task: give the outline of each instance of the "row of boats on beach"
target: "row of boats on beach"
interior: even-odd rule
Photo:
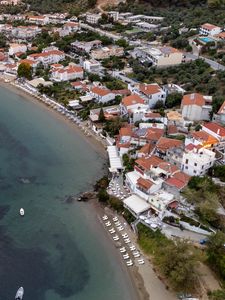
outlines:
[[[113,217],[111,221],[110,221],[108,216],[104,215],[103,217],[102,215],[102,219],[106,228],[109,228],[108,231],[112,236],[112,239],[116,242],[118,242],[120,246],[119,250],[128,267],[133,266],[134,264],[134,259],[137,259],[137,263],[142,266],[145,262],[141,255],[140,251],[136,249],[135,245],[132,244],[129,235],[125,232],[124,231],[124,227],[119,220],[117,216]]]

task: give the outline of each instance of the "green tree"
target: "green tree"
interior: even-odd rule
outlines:
[[[172,108],[176,106],[179,106],[181,103],[182,98],[182,94],[180,93],[172,93],[167,96],[165,104],[167,108]]]
[[[225,279],[225,235],[223,232],[219,231],[217,231],[217,233],[213,235],[209,236],[209,239],[207,245],[208,245],[207,252],[208,256],[208,260],[214,270],[219,273],[223,280]]]
[[[155,109],[160,109],[164,108],[164,104],[163,100],[158,100],[155,105],[154,108]]]
[[[210,292],[209,297],[210,300],[224,300],[225,298],[225,290],[215,290],[217,291]]]
[[[129,43],[124,39],[120,39],[118,40],[114,43],[120,47],[126,48],[129,47]]]
[[[109,196],[106,190],[104,189],[100,189],[98,193],[98,199],[100,202],[107,203],[109,199]]]
[[[21,63],[18,68],[17,73],[18,77],[23,77],[29,80],[33,79],[32,78],[32,69],[30,65],[31,64],[25,63]]]
[[[99,114],[99,116],[98,121],[102,123],[105,122],[105,117],[104,113],[103,108],[101,108]]]

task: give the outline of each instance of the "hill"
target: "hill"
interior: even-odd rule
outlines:
[[[25,0],[24,2],[30,5],[29,10],[33,11],[31,10],[37,11],[41,13],[58,12],[68,12],[72,14],[77,14],[90,8],[94,7],[96,4],[96,0]]]

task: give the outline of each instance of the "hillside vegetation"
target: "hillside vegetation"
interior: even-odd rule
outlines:
[[[96,3],[96,0],[45,0],[25,0],[26,3],[30,5],[30,10],[32,10],[37,11],[42,13],[55,12],[68,12],[72,14],[77,14],[90,8],[94,7]]]

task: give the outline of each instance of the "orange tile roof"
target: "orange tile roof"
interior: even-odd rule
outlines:
[[[152,144],[148,143],[146,144],[137,152],[142,153],[145,155],[149,155],[152,151],[154,148],[154,146]]]
[[[172,134],[170,135],[178,133],[178,130],[176,125],[169,125],[167,131],[168,135],[169,135]]]
[[[137,180],[137,184],[147,190],[149,190],[154,183],[151,181],[147,179],[145,179],[141,177]]]
[[[186,184],[178,179],[174,178],[170,177],[172,178],[168,178],[165,182],[167,184],[171,186],[173,186],[177,188],[179,190],[180,190],[186,186]]]
[[[154,119],[155,118],[161,118],[161,117],[160,113],[159,113],[147,112],[149,113],[145,113],[145,117],[148,118]]]
[[[220,28],[219,27],[209,23],[204,23],[206,24],[201,25],[201,29],[202,28],[209,30],[212,30],[216,28]]]
[[[225,32],[222,32],[217,35],[217,36],[222,39],[225,39]]]
[[[163,160],[156,156],[152,156],[148,158],[140,158],[135,161],[136,164],[140,166],[146,170],[150,170],[152,167],[156,167],[160,164],[164,162]]]
[[[191,93],[193,94],[188,94],[183,96],[181,106],[182,108],[185,105],[194,105],[201,106],[205,105],[205,100],[204,96],[198,93]]]
[[[156,141],[157,141],[161,138],[159,137],[162,137],[164,133],[164,130],[159,128],[149,128],[147,129],[146,138],[147,140]]]
[[[32,66],[32,65],[36,64],[33,60],[27,59],[22,59],[24,60],[20,60],[19,63],[19,64],[24,63],[26,63]]]
[[[44,16],[30,16],[27,18],[32,19],[38,19],[42,20],[46,17]]]
[[[180,170],[179,169],[177,166],[176,166],[168,162],[164,161],[159,165],[159,169],[160,168],[168,173],[172,175]]]
[[[40,53],[35,53],[28,56],[34,58],[38,57],[36,58],[41,57],[46,57],[52,55],[62,55],[65,53],[59,50],[51,50],[49,51],[44,52]]]
[[[225,137],[225,128],[217,124],[218,123],[208,122],[210,123],[206,123],[205,122],[204,127],[210,130],[221,137]]]
[[[161,137],[156,145],[157,149],[164,151],[168,150],[169,149],[174,147],[178,147],[182,145],[184,143],[180,140],[172,139],[164,137]]]
[[[140,84],[139,87],[140,90],[143,94],[148,95],[152,95],[160,92],[161,90],[160,86],[157,84]]]
[[[92,93],[96,94],[100,96],[104,96],[109,94],[110,92],[111,94],[111,90],[100,88],[98,87],[94,87],[91,89]]]
[[[126,106],[129,106],[137,104],[145,104],[145,102],[139,95],[133,94],[132,95],[125,97],[122,99],[122,104]]]
[[[186,185],[187,185],[191,177],[191,176],[188,175],[183,172],[179,171],[180,172],[177,172],[173,174],[173,178],[175,178],[181,181]]]
[[[132,136],[133,132],[131,126],[126,126],[128,127],[124,127],[120,128],[119,135],[122,136]]]
[[[190,134],[194,137],[194,138],[202,141],[203,143],[206,142],[210,144],[218,143],[218,140],[214,137],[207,133],[201,130],[202,131],[195,131]]]

